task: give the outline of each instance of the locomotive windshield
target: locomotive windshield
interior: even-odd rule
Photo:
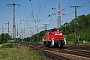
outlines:
[[[51,29],[48,31],[52,32],[57,31],[57,29]]]
[[[50,32],[54,32],[54,30],[52,29],[49,30]]]

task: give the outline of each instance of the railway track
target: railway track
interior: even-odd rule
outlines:
[[[43,50],[44,55],[53,60],[60,60],[58,59],[63,60],[90,60],[90,50],[81,50],[81,48],[80,47],[76,49],[72,49],[74,48],[70,49],[69,48],[65,49],[55,48],[56,47],[52,48],[49,48],[44,46],[40,44],[35,43],[34,45],[33,43],[31,44],[28,43],[28,44],[24,43],[24,45],[27,44],[26,45],[35,50],[39,49]],[[70,48],[71,48],[71,47],[70,46]],[[80,49],[79,50],[79,48],[80,48]]]
[[[74,50],[65,49],[60,52],[62,52],[72,54],[80,56],[86,57],[90,58],[90,51],[86,50],[73,49]]]
[[[70,59],[68,60],[90,60],[90,52],[85,53],[87,52],[86,51],[80,50],[74,50],[62,49],[58,50],[60,49],[49,49],[51,50],[48,49],[44,51],[46,51],[57,55],[60,56],[61,56],[69,59],[66,60]]]

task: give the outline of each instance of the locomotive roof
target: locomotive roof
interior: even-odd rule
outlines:
[[[56,30],[62,31],[56,28],[53,28],[47,31],[53,31],[51,32],[56,31],[58,31]]]
[[[52,30],[60,30],[56,28],[51,28],[53,29],[49,29]]]

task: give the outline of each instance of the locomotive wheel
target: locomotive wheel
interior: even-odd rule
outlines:
[[[60,48],[64,48],[63,47],[65,43],[63,39],[61,42],[60,40],[61,43]]]
[[[47,42],[43,41],[43,45],[47,44],[45,43]]]
[[[59,40],[58,42],[58,47],[62,46],[61,45],[61,42]]]
[[[50,42],[46,42],[45,45],[47,47],[51,46],[50,45]]]
[[[47,46],[47,42],[45,41],[42,43],[46,46]]]

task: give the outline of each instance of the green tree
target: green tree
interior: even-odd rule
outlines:
[[[0,37],[1,39],[0,44],[1,42],[1,44],[6,42],[4,35],[4,33],[2,33]]]
[[[6,32],[5,35],[3,32],[0,36],[0,44],[5,43],[10,39],[11,39],[10,34],[9,36]]]
[[[89,36],[90,30],[90,14],[87,15],[84,15],[78,16],[77,20],[76,18],[76,22],[75,24],[75,20],[74,18],[71,22],[67,23],[64,24],[61,29],[62,29],[65,35],[67,35],[67,40],[73,40],[74,42],[74,37],[73,38],[72,35],[74,36],[75,35],[75,27],[77,29],[77,38],[79,38],[79,40],[84,41],[82,40],[90,41],[90,34]],[[75,26],[75,25],[76,25],[77,26]]]

